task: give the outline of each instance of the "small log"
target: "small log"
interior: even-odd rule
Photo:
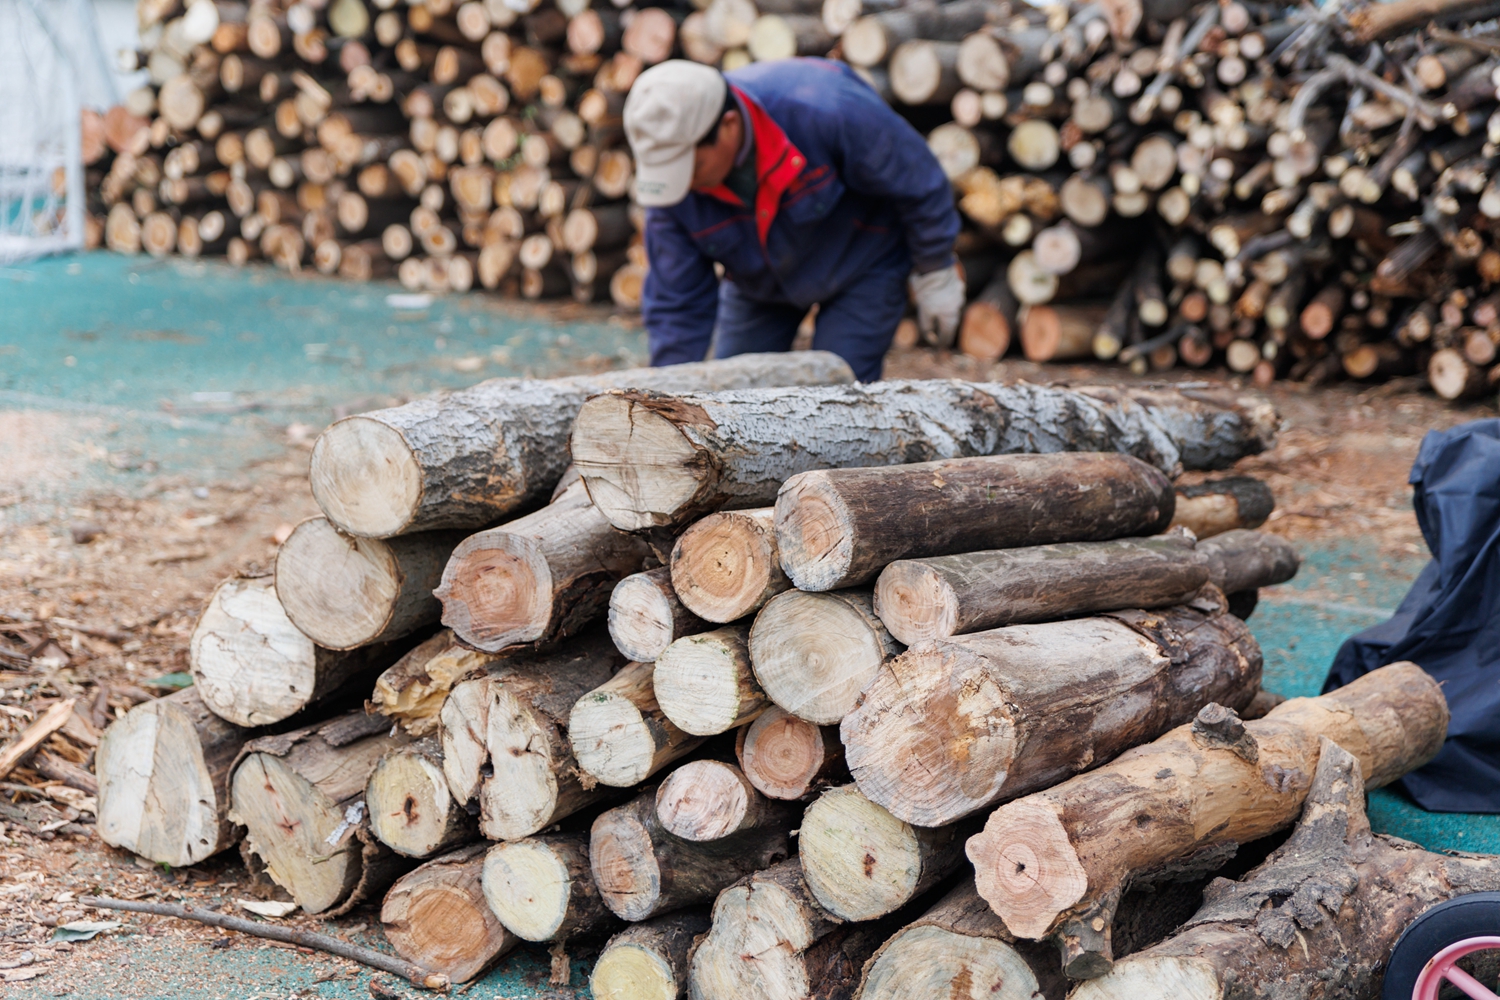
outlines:
[[[669,567],[660,567],[628,576],[616,584],[610,595],[608,622],[610,634],[620,652],[628,659],[639,662],[654,662],[676,639],[710,630],[712,626],[684,607],[672,586]]]
[[[964,312],[958,340],[959,350],[966,355],[985,361],[997,361],[1004,357],[1009,348],[1017,322],[1018,304],[1004,273],[996,275],[967,306]]]
[[[385,719],[359,712],[281,735],[258,738],[244,745],[230,780],[231,798],[230,820],[247,828],[242,852],[248,860],[258,858],[271,879],[287,890],[306,913],[337,916],[382,891],[409,866],[369,835],[362,803],[370,774],[384,754],[410,741],[409,735],[389,732]]]
[[[727,360],[541,381],[514,379],[490,380],[463,391],[342,419],[323,432],[315,444],[310,475],[314,497],[333,522],[353,534],[376,538],[440,527],[480,528],[538,504],[550,494],[568,463],[568,436],[579,408],[590,395],[620,386],[658,387],[664,391],[792,383],[802,384],[852,381],[848,365],[831,353],[748,355]],[[386,252],[394,261],[406,255],[398,252],[387,241]]]
[[[1091,305],[1043,305],[1031,305],[1025,310],[1019,333],[1023,353],[1027,360],[1038,363],[1047,362],[1059,362],[1089,358],[1094,355],[1094,337],[1107,312],[1107,307]]]
[[[271,577],[231,579],[217,586],[190,639],[189,661],[196,688],[209,710],[237,726],[254,727],[279,722],[314,704],[340,693],[346,686],[389,666],[404,651],[401,643],[384,643],[343,651],[318,647],[291,622],[277,597]]]
[[[655,789],[650,789],[630,802],[601,814],[592,825],[589,852],[592,874],[606,905],[619,917],[635,922],[686,906],[707,902],[740,878],[770,866],[790,854],[788,839],[791,822],[751,828],[714,840],[694,842],[670,834],[658,818]]]
[[[822,727],[799,718],[774,705],[737,733],[736,754],[741,770],[756,789],[770,798],[786,800],[806,800],[835,784],[847,781],[847,770],[844,765],[844,752],[835,727]]]
[[[1234,595],[1253,591],[1290,580],[1300,568],[1301,558],[1294,546],[1279,536],[1252,530],[1232,529],[1198,543],[1194,553],[1208,568],[1210,582],[1227,594]]]
[[[851,921],[873,920],[894,912],[963,865],[963,844],[978,824],[956,824],[929,829],[912,827],[862,795],[853,784],[827,790],[807,808],[799,827],[798,852],[806,884],[819,905],[838,918]]]
[[[196,688],[187,688],[171,696],[137,705],[103,731],[95,755],[94,771],[99,781],[97,827],[101,840],[155,862],[183,869],[236,844],[241,832],[227,818],[230,767],[246,740],[257,734],[224,721],[207,708]]]
[[[658,818],[667,831],[686,840],[697,842],[717,840],[750,829],[769,826],[783,826],[795,818],[792,808],[779,801],[768,799],[758,792],[739,769],[729,764],[713,760],[700,760],[687,763],[673,771],[657,789],[656,804]]]
[[[1063,950],[1064,970],[1074,978],[1095,978],[1108,972],[1111,964],[1110,926],[1118,895],[1129,883],[1174,862],[1191,866],[1190,856],[1222,858],[1237,846],[1284,828],[1297,818],[1312,782],[1325,736],[1358,759],[1367,789],[1383,785],[1431,759],[1443,744],[1449,711],[1438,683],[1413,663],[1385,666],[1328,695],[1287,701],[1263,718],[1245,723],[1219,704],[1205,707],[1192,725],[1185,725],[1105,766],[999,808],[967,846],[979,891],[1014,934],[1035,940],[1055,936]],[[1124,833],[1120,820],[1100,817],[1100,804],[1132,827]],[[1024,857],[1024,878],[1016,876]]]
[[[1048,170],[1056,164],[1060,156],[1061,151],[1059,134],[1051,122],[1041,118],[1031,118],[1020,123],[1011,132],[1007,140],[1007,150],[1017,165],[1026,170],[1036,172]]]
[[[530,836],[598,801],[603,795],[579,771],[569,740],[570,713],[579,698],[608,682],[622,661],[604,636],[584,637],[553,653],[517,655],[486,667],[481,675],[455,684],[440,712],[443,767],[453,799],[464,805],[478,798],[481,833],[493,839],[518,839]]]
[[[581,483],[574,482],[543,510],[468,537],[455,548],[433,593],[442,603],[442,620],[464,643],[492,653],[521,643],[548,642],[577,633],[607,606],[611,590],[620,579],[639,570],[649,551],[644,540],[615,531],[591,503]]]
[[[597,932],[614,924],[614,918],[603,899],[590,871],[589,836],[587,832],[547,834],[490,846],[484,861],[483,892],[496,916],[508,931],[526,941],[563,943],[576,936]]]
[[[770,703],[753,675],[747,644],[748,626],[725,627],[675,640],[655,661],[652,682],[656,700],[668,720],[684,732],[698,736],[716,735],[752,721]]]
[[[1223,596],[1207,589],[1193,602],[1158,611],[1124,611],[1076,620],[1004,628],[922,644],[889,661],[866,690],[860,705],[842,722],[841,734],[851,772],[863,793],[901,819],[924,827],[948,824],[996,802],[1049,785],[1182,723],[1210,701],[1242,708],[1253,698],[1261,676],[1261,652],[1242,621],[1227,614]],[[1122,713],[1121,704],[1141,707]]]
[[[955,42],[943,42],[926,40],[912,40],[900,44],[891,55],[888,67],[892,92],[897,99],[907,105],[947,104],[963,85],[958,72],[959,44]]]
[[[1031,79],[1043,69],[1045,53],[1052,35],[1044,26],[1019,29],[991,26],[974,32],[963,39],[958,52],[957,70],[960,78],[966,85],[978,91],[1001,91]],[[1075,116],[1079,102],[1074,102]]]
[[[472,844],[421,865],[398,880],[386,894],[379,916],[386,938],[398,954],[421,967],[444,972],[454,983],[467,982],[482,973],[519,944],[519,939],[505,929],[487,903],[480,884],[487,844]]]
[[[371,700],[375,710],[392,719],[413,735],[422,736],[436,731],[439,713],[448,693],[456,682],[498,660],[496,655],[472,650],[459,643],[450,630],[443,629],[411,649],[376,679]]]
[[[441,576],[444,564],[462,536],[454,532],[430,532],[383,540],[345,535],[325,517],[312,517],[300,523],[277,552],[275,580],[276,595],[294,625],[321,647],[342,650],[397,639],[435,621],[441,607],[432,592]]]
[[[947,4],[916,3],[865,15],[847,26],[842,34],[841,45],[846,59],[854,66],[867,68],[875,67],[885,62],[901,43],[916,40],[957,42],[982,27],[997,11],[984,0],[958,0]]]
[[[636,57],[647,66],[662,62],[671,56],[677,33],[677,22],[667,10],[657,7],[644,7],[636,10],[621,38],[621,47],[627,53]]]
[[[1160,471],[1131,456],[1115,454],[993,455],[883,468],[818,470],[801,473],[787,480],[777,497],[775,524],[781,562],[794,584],[802,590],[822,591],[869,582],[896,559],[1068,541],[1087,541],[1163,531],[1170,522],[1175,498],[1170,481]],[[1078,483],[1090,483],[1090,490],[1078,491]]]
[[[365,793],[372,835],[399,855],[415,858],[429,858],[477,838],[476,821],[453,799],[444,773],[441,746],[436,738],[428,737],[388,752],[370,774]]]
[[[827,30],[819,16],[812,14],[763,12],[752,26],[746,46],[755,61],[768,61],[805,56],[822,56],[832,49],[836,40]]]
[[[668,764],[697,748],[704,740],[683,732],[666,717],[656,700],[653,685],[654,664],[632,663],[576,701],[568,721],[568,736],[579,769],[604,786],[627,788],[639,784]]]
[[[772,702],[795,716],[820,725],[837,723],[853,708],[863,688],[875,676],[883,662],[900,648],[875,616],[869,589],[852,589],[827,593],[787,592],[772,600],[759,614],[751,630],[749,647],[756,680]]]
[[[1434,392],[1442,398],[1451,401],[1472,398],[1482,395],[1489,387],[1485,370],[1467,360],[1460,350],[1443,348],[1434,352],[1428,362],[1427,375]]]
[[[774,509],[767,507],[743,511],[728,511],[709,515],[686,529],[674,544],[670,563],[673,589],[685,607],[700,617],[711,622],[732,622],[756,611],[777,594],[792,586],[780,564],[773,525]]]
[[[695,939],[709,930],[711,924],[706,909],[689,909],[631,925],[610,939],[596,961],[590,976],[590,988],[593,996],[613,1000],[680,1000],[689,994],[688,955]]]
[[[1231,530],[1259,528],[1275,509],[1275,501],[1270,489],[1263,481],[1248,476],[1233,476],[1207,480],[1197,485],[1176,487],[1176,500],[1171,525],[1189,528],[1199,540]]]

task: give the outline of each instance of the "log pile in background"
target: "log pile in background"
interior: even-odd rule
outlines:
[[[1494,392],[1500,336],[1500,184],[1493,181],[1500,29],[1466,0],[1406,0],[1316,14],[1247,2],[1062,4],[1039,8],[1009,0],[761,0],[647,0],[591,6],[588,0],[445,0],[309,3],[140,0],[144,52],[123,54],[151,76],[122,106],[84,121],[95,235],[115,250],[263,259],[358,280],[394,275],[413,290],[490,290],[637,306],[646,263],[619,112],[641,69],[674,55],[731,68],[753,61],[821,54],[846,60],[923,133],[953,182],[965,226],[958,248],[971,293],[959,348],[995,360],[1016,345],[1028,360],[1117,360],[1139,373],[1222,364],[1257,381],[1371,379],[1421,372],[1450,400]]]
[[[282,548],[274,579],[230,579],[214,593],[191,643],[198,687],[131,711],[100,740],[99,827],[106,840],[158,860],[190,864],[234,844],[310,913],[337,916],[377,898],[389,942],[407,959],[464,982],[523,944],[547,947],[554,986],[570,985],[569,950],[603,947],[591,976],[596,993],[618,998],[872,998],[985,984],[1061,1000],[1071,978],[1098,977],[1105,995],[1200,948],[1200,931],[1179,927],[1203,902],[1202,885],[1242,844],[1293,824],[1311,785],[1346,749],[1374,785],[1421,764],[1441,745],[1447,712],[1439,687],[1413,665],[1387,667],[1334,694],[1280,704],[1261,689],[1262,653],[1244,622],[1259,589],[1289,580],[1300,560],[1285,540],[1252,529],[1271,512],[1264,485],[1235,476],[1174,488],[1183,469],[1226,468],[1272,444],[1279,418],[1259,396],[1228,391],[1035,387],[916,381],[847,386],[847,369],[822,356],[747,357],[646,374],[586,385],[574,380],[501,382],[335,423],[313,451],[324,517],[304,522]],[[441,449],[464,425],[497,448]],[[1439,865],[1411,901],[1447,892]],[[397,527],[383,538],[343,530],[371,521]],[[395,476],[434,490],[389,491]],[[1381,943],[1348,946],[1366,964]],[[1220,979],[1245,974],[1217,958]]]

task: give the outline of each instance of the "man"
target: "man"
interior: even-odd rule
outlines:
[[[924,338],[947,347],[956,334],[965,294],[952,249],[960,226],[948,180],[921,136],[846,65],[818,58],[754,64],[726,75],[701,64],[674,59],[649,69],[636,80],[624,108],[624,125],[636,160],[636,198],[648,209],[645,236],[650,268],[642,297],[653,366],[700,361],[713,343],[715,357],[788,349],[810,306],[819,305],[813,346],[843,356],[861,382],[880,378],[884,356],[907,305],[908,278]]]

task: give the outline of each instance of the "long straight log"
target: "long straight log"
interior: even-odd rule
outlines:
[[[440,742],[434,737],[427,737],[391,751],[381,758],[370,775],[365,792],[365,799],[372,835],[403,857],[428,858],[477,838],[476,822],[452,796],[445,776]]]
[[[1183,723],[1209,702],[1243,709],[1257,691],[1263,666],[1259,647],[1241,620],[1227,614],[1223,596],[1208,587],[1193,602],[1155,612],[1134,610],[1069,621],[1008,627],[919,645],[887,663],[840,727],[849,767],[862,793],[905,822],[940,827],[997,802],[1052,784]]]
[[[608,618],[609,631],[617,647],[626,658],[639,662],[654,662],[676,639],[710,630],[712,626],[685,607],[673,589],[670,567],[659,567],[628,576],[616,584],[610,595]]]
[[[671,554],[672,586],[682,603],[692,612],[708,621],[723,623],[735,621],[758,610],[775,595],[793,586],[782,569],[773,523],[775,510],[769,507],[743,511],[729,511],[711,514],[691,526],[678,537]]]
[[[437,620],[441,607],[432,592],[460,535],[454,532],[430,532],[389,540],[357,538],[344,533],[325,517],[312,517],[298,524],[276,555],[276,595],[292,623],[309,638],[325,648],[342,650],[398,639]]]
[[[689,909],[631,925],[610,939],[596,961],[590,976],[590,987],[593,996],[613,1000],[680,1000],[688,995],[688,954],[696,938],[708,931],[711,925],[706,909]]]
[[[1385,666],[1328,695],[1287,701],[1262,718],[1242,724],[1232,711],[1211,703],[1191,725],[1184,725],[1098,769],[1000,807],[967,846],[979,890],[1013,933],[1031,939],[1054,937],[1062,948],[1065,971],[1074,978],[1095,978],[1108,972],[1111,964],[1110,923],[1122,890],[1165,866],[1192,867],[1192,858],[1227,857],[1240,845],[1290,825],[1301,810],[1318,763],[1323,736],[1347,750],[1358,760],[1367,788],[1385,785],[1435,756],[1446,734],[1449,710],[1438,683],[1413,663]]]
[[[247,828],[242,851],[248,859],[257,857],[272,880],[287,890],[306,913],[339,915],[383,890],[410,865],[370,837],[362,805],[369,777],[383,755],[411,740],[407,734],[391,733],[384,719],[358,712],[278,736],[261,737],[245,745],[232,774],[230,820]]]
[[[579,411],[573,438],[573,457],[595,503],[613,525],[627,531],[683,523],[711,510],[767,506],[788,477],[807,470],[889,465],[992,454],[1067,451],[1121,451],[1171,473],[1184,468],[1217,468],[1264,449],[1273,440],[1278,419],[1270,406],[1256,397],[1207,392],[1093,387],[1083,390],[1017,385],[890,381],[867,385],[667,395],[643,391],[615,391],[592,398]]]
[[[379,916],[386,938],[400,956],[422,967],[443,972],[455,983],[467,982],[480,974],[519,944],[519,939],[504,928],[487,903],[480,884],[487,844],[472,844],[425,863],[399,879],[386,894]]]
[[[788,856],[790,822],[753,828],[713,840],[694,842],[670,834],[658,819],[655,789],[651,789],[630,802],[601,814],[592,825],[589,850],[592,873],[606,905],[619,917],[635,922],[681,907],[706,902],[739,879],[767,867]]]
[[[816,470],[793,475],[781,488],[774,511],[779,558],[792,582],[802,590],[823,591],[870,582],[895,559],[1069,541],[1090,541],[1163,531],[1171,521],[1175,497],[1170,481],[1160,471],[1126,454],[1051,454],[963,458],[883,468]]]
[[[562,942],[578,936],[598,932],[613,925],[616,919],[607,908],[590,871],[588,832],[547,834],[490,846],[484,864],[483,889],[491,908],[508,931],[529,942]]]
[[[183,869],[234,845],[242,832],[227,818],[230,770],[244,743],[258,733],[228,723],[207,708],[195,686],[135,707],[105,729],[95,755],[94,771],[98,779],[97,830],[102,841],[156,862]]]
[[[1238,881],[1215,880],[1204,894],[1203,905],[1173,937],[1118,961],[1110,975],[1082,984],[1072,996],[1078,1000],[1206,1000],[1244,989],[1250,995],[1277,995],[1292,1000],[1312,1000],[1377,995],[1383,978],[1393,975],[1389,960],[1397,941],[1423,911],[1454,897],[1500,889],[1500,866],[1492,856],[1426,852],[1405,841],[1371,833],[1365,807],[1363,776],[1357,758],[1324,736],[1300,818],[1294,832],[1268,859]]]
[[[796,717],[778,706],[772,706],[736,735],[736,756],[742,771],[753,787],[770,798],[786,800],[807,800],[831,785],[848,782],[848,773],[844,763],[844,751],[835,726],[819,726]]]
[[[831,353],[746,355],[727,360],[548,380],[496,379],[464,390],[347,418],[326,429],[315,444],[310,475],[314,497],[332,521],[355,535],[383,537],[441,527],[478,529],[545,501],[568,464],[568,439],[576,413],[590,395],[617,387],[642,387],[671,392],[788,384],[801,385],[852,382],[849,366]]]
[[[479,800],[481,833],[493,839],[517,839],[531,835],[599,800],[604,795],[580,774],[569,740],[570,713],[580,697],[606,683],[623,661],[604,635],[582,637],[556,652],[517,656],[489,666],[481,675],[455,684],[443,705],[440,717],[443,767],[453,799],[461,804]]]
[[[576,633],[606,608],[615,583],[641,568],[649,550],[644,541],[615,530],[590,501],[581,482],[574,482],[544,509],[466,538],[453,550],[433,595],[442,602],[442,622],[468,645],[492,652],[523,643],[550,642]]]
[[[198,693],[211,711],[237,726],[252,727],[277,723],[316,703],[340,693],[344,686],[386,668],[404,652],[405,642],[384,643],[343,651],[320,648],[292,623],[277,597],[272,577],[230,579],[217,586],[195,628],[189,647],[190,667]]]

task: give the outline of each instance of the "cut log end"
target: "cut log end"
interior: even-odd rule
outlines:
[[[772,702],[803,719],[821,725],[839,723],[853,708],[862,690],[875,676],[889,651],[882,630],[871,611],[868,618],[856,604],[868,591],[853,598],[843,592],[824,594],[791,591],[772,600],[757,618],[750,637],[751,656],[757,680]]]
[[[385,935],[400,956],[425,968],[443,972],[455,983],[465,982],[480,974],[497,959],[517,945],[517,939],[502,926],[488,904],[481,890],[482,845],[474,845],[437,859],[410,872],[391,887],[382,904],[380,917]]]
[[[588,694],[575,706],[570,717],[569,733],[580,767],[603,784],[615,787],[631,787],[648,778],[657,749],[649,724],[638,706],[620,692],[605,691]]]
[[[906,1000],[917,997],[985,998],[989,1000],[1031,1000],[1035,997],[1052,995],[1041,990],[1036,973],[1022,956],[999,936],[980,936],[923,922],[900,931],[879,951],[867,969],[862,986],[861,1000]]]
[[[272,579],[232,579],[217,587],[195,629],[190,642],[190,659],[195,685],[205,703],[220,717],[242,727],[267,725],[289,717],[306,706],[317,688],[317,650],[313,643],[290,621],[276,596]]]
[[[538,545],[527,536],[494,530],[473,536],[458,548],[444,570],[441,585],[435,593],[443,605],[442,620],[469,644],[491,651],[538,640],[546,634],[553,612],[553,588],[550,568]]]
[[[611,637],[622,654],[635,662],[653,662],[681,635],[707,630],[707,626],[684,608],[672,587],[669,568],[661,568],[631,575],[620,581],[611,592],[608,616],[608,625]]]
[[[665,828],[674,835],[693,841],[708,841],[720,839],[743,828],[754,819],[757,794],[742,772],[731,765],[711,760],[699,760],[680,766],[658,788],[656,802],[658,817]]]
[[[815,473],[806,473],[795,478],[777,498],[775,528],[781,562],[795,586],[803,591],[825,591],[837,586],[853,560],[853,531],[849,529],[852,518],[841,496],[827,485],[826,479]]]
[[[668,959],[657,951],[642,944],[626,942],[609,948],[600,955],[591,974],[590,983],[593,997],[623,1000],[676,1000],[685,995],[685,983],[679,981],[677,973]]]
[[[372,832],[379,840],[401,855],[424,859],[453,844],[455,825],[469,832],[472,823],[462,821],[460,808],[453,800],[440,763],[421,754],[397,751],[384,757],[372,773],[365,794]]]
[[[772,529],[772,508],[749,511],[730,511],[709,515],[691,526],[678,538],[671,557],[672,586],[685,607],[706,620],[720,623],[735,621],[758,609],[776,593],[788,586],[778,559],[776,539]]]
[[[992,816],[984,831],[968,840],[967,855],[975,867],[977,889],[1014,935],[1034,940],[1043,937],[1062,913],[1082,899],[1088,888],[1088,879],[1054,806],[1032,800],[1023,800]]]
[[[662,874],[651,844],[650,833],[628,809],[620,808],[606,813],[594,822],[589,845],[590,866],[604,902],[615,914],[626,920],[634,921],[644,919],[652,914],[659,898]]]
[[[844,920],[872,920],[892,912],[912,898],[922,871],[921,849],[914,829],[862,795],[853,785],[828,790],[808,808],[800,826],[799,853],[808,887],[823,908]]]
[[[1071,995],[1073,1000],[1219,1000],[1224,992],[1212,962],[1202,957],[1170,955],[1150,955],[1116,965],[1110,975],[1104,978],[1087,980]]]
[[[382,540],[359,538],[343,534],[327,518],[315,517],[299,523],[278,552],[276,563],[276,594],[293,624],[316,644],[335,650],[352,649],[385,638],[396,638],[390,631],[407,632],[396,619],[403,616],[401,605],[407,582],[392,547]],[[420,597],[418,603],[425,604],[428,598]]]
[[[889,565],[882,573],[875,586],[874,605],[876,612],[894,637],[903,644],[911,645],[920,641],[947,638],[958,630],[958,598],[950,582],[940,573],[920,561],[900,560]]]
[[[676,640],[655,662],[653,681],[655,696],[663,712],[683,731],[699,737],[725,732],[747,721],[765,707],[765,697],[753,682],[749,655],[745,642],[747,630],[742,626],[724,628]]]
[[[377,538],[394,536],[408,530],[419,509],[424,486],[422,468],[399,430],[380,421],[363,416],[352,416],[336,422],[320,434],[314,446],[309,475],[312,494],[328,519],[349,534]]]
[[[565,860],[543,840],[528,839],[493,845],[486,854],[483,878],[484,893],[492,909],[505,927],[523,940],[541,942],[552,940],[568,915],[571,893],[572,876]]]
[[[805,797],[814,790],[815,784],[829,767],[828,742],[821,727],[792,715],[778,706],[772,706],[745,729],[736,749],[742,770],[753,786],[767,797],[784,800],[797,800]]]
[[[670,420],[636,401],[620,395],[608,394],[587,401],[579,412],[573,436],[573,459],[587,486],[590,498],[612,525],[622,530],[633,531],[674,523],[678,511],[697,495],[706,477],[696,451]]]

